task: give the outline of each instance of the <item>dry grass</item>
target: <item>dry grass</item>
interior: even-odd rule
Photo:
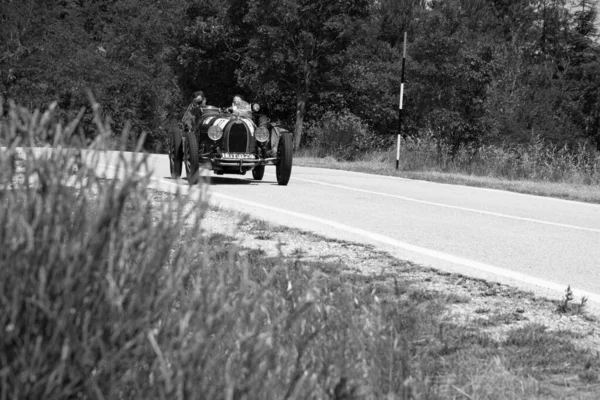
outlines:
[[[317,139],[312,141],[311,146],[298,152],[295,159],[296,165],[338,169],[426,180],[444,183],[478,186],[544,196],[548,196],[596,203],[600,202],[600,153],[586,141],[569,147],[559,147],[533,135],[527,144],[481,145],[467,145],[453,146],[446,140],[424,131],[421,137],[402,139],[398,172],[395,168],[396,162],[396,147],[389,145],[390,138],[375,135],[358,121],[342,117],[326,119],[323,123],[309,127],[308,135]]]
[[[395,169],[395,161],[359,161],[339,161],[332,157],[318,158],[304,156],[300,155],[294,159],[294,164],[300,166],[335,169],[367,173],[443,183],[488,188],[542,196],[552,197],[594,203],[600,203],[600,186],[596,184],[592,185],[579,183],[526,180],[512,180],[500,177],[474,175],[460,172],[446,172],[434,170],[415,171]]]
[[[147,188],[143,159],[128,168],[120,181],[96,178],[94,164],[83,164],[81,150],[62,148],[62,127],[45,125],[43,116],[13,107],[0,125],[0,136],[13,145],[20,139],[54,142],[53,152],[38,156],[26,150],[26,159],[17,160],[14,145],[0,152],[0,391],[0,400],[25,398],[166,399],[200,398],[213,399],[351,399],[546,398],[553,394],[597,395],[594,385],[600,366],[596,356],[571,344],[571,339],[531,324],[500,342],[475,329],[443,320],[448,302],[461,306],[470,299],[434,291],[416,290],[395,275],[381,274],[374,277],[340,273],[345,264],[319,261],[308,263],[282,255],[270,256],[259,248],[241,249],[226,235],[208,235],[200,228],[206,205],[177,194],[159,196]],[[113,132],[97,118],[97,138],[91,147],[99,149]],[[548,382],[547,375],[574,377],[568,392]],[[268,225],[257,226],[266,241]]]
[[[354,243],[331,241],[309,233],[269,225],[262,221],[243,218],[241,223],[224,228],[228,221],[236,221],[235,214],[221,210],[208,213],[209,221],[220,229],[236,233],[234,238],[220,232],[216,237],[238,247],[238,251],[250,256],[252,260],[290,258],[295,260],[296,267],[311,271],[331,288],[352,290],[349,314],[384,315],[383,324],[396,323],[406,346],[404,350],[397,348],[394,352],[407,351],[414,360],[403,365],[409,375],[407,393],[394,388],[394,398],[407,398],[409,392],[417,398],[546,398],[595,398],[599,394],[596,382],[598,370],[589,363],[589,348],[597,342],[597,338],[583,346],[581,342],[594,337],[598,324],[579,313],[567,315],[556,313],[557,303],[544,300],[506,286],[421,268],[405,261],[396,260],[367,246]],[[376,398],[386,397],[387,392],[368,392],[370,386],[359,380],[362,393],[374,393]],[[385,364],[389,356],[382,350],[370,355]],[[274,233],[267,244],[261,237],[266,229]],[[266,250],[255,251],[257,242]],[[380,340],[384,342],[386,334],[379,332]],[[273,253],[272,247],[277,246],[278,252]],[[335,305],[340,311],[344,305]]]

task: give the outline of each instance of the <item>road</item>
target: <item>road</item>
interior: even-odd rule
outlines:
[[[309,230],[328,237],[371,244],[398,257],[443,270],[510,284],[559,300],[569,284],[577,297],[586,296],[596,310],[600,304],[600,205],[518,194],[504,191],[435,183],[334,170],[294,166],[289,186],[283,187],[276,184],[274,167],[267,167],[264,181],[251,181],[251,175],[239,176],[211,177],[208,191],[211,202],[279,224]],[[189,190],[186,180],[175,181],[169,177],[168,158],[163,155],[150,155],[149,164],[154,173],[153,186],[163,190]],[[104,164],[110,165],[114,161],[104,160]]]

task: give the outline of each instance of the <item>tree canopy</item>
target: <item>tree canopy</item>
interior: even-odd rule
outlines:
[[[352,113],[383,137],[396,131],[403,31],[409,32],[405,100],[405,135],[433,135],[455,146],[487,142],[526,141],[537,135],[564,145],[588,140],[600,149],[600,50],[596,5],[589,0],[566,4],[564,0],[255,0],[24,0],[20,1],[0,0],[0,96],[30,107],[41,107],[57,99],[62,119],[70,118],[89,105],[88,89],[102,105],[104,115],[112,120],[116,133],[129,121],[135,133],[148,132],[147,149],[164,151],[166,127],[178,121],[193,90],[204,90],[210,103],[224,106],[236,92],[262,104],[272,116],[293,127],[296,148],[310,140],[302,129],[327,113]]]

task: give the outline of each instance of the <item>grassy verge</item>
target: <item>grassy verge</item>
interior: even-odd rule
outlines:
[[[287,290],[307,291],[316,290],[323,296],[321,306],[330,312],[320,325],[323,330],[315,336],[313,345],[319,350],[310,357],[332,355],[324,365],[336,365],[336,371],[345,371],[334,380],[329,394],[343,381],[344,389],[338,387],[340,398],[429,398],[436,399],[459,398],[593,398],[600,394],[597,375],[600,366],[590,352],[598,322],[586,316],[579,304],[544,301],[506,286],[422,268],[408,262],[397,260],[368,246],[338,241],[328,241],[316,235],[248,219],[234,225],[236,219],[223,210],[208,211],[207,219],[222,228],[229,219],[231,227],[212,236],[218,243],[226,243],[241,257],[259,265],[289,265],[306,276],[300,282],[287,280]]]
[[[399,172],[395,169],[397,153],[394,140],[374,134],[359,121],[333,116],[311,126],[307,131],[312,140],[309,146],[296,154],[295,165],[340,169],[462,185],[476,186],[597,203],[600,203],[600,152],[588,142],[582,142],[569,146],[559,146],[532,134],[527,143],[481,144],[462,144],[454,142],[449,138],[436,136],[432,131],[422,130],[420,137],[408,137],[403,139],[400,147]],[[390,149],[377,151],[373,148]]]
[[[375,157],[367,157],[367,160],[348,161],[338,160],[332,157],[318,158],[300,155],[293,160],[295,165],[302,166],[335,169],[398,177],[444,183],[488,188],[511,191],[521,193],[594,203],[600,203],[600,186],[596,184],[587,184],[575,181],[571,182],[567,181],[555,182],[545,180],[523,179],[508,179],[503,177],[475,175],[465,172],[440,171],[433,167],[429,170],[395,170],[395,160],[382,160]]]

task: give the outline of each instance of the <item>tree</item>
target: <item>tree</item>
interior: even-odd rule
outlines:
[[[415,37],[410,47],[412,51],[407,73],[409,78],[407,93],[410,97],[410,110],[406,110],[414,119],[414,125],[420,129],[426,129],[436,135],[440,141],[447,142],[455,153],[461,145],[473,144],[476,146],[493,133],[493,125],[487,114],[486,103],[489,86],[495,74],[496,64],[493,50],[497,40],[494,30],[490,28],[489,17],[491,13],[489,9],[477,7],[466,8],[457,0],[432,2],[431,8],[420,13],[419,22],[415,28]],[[470,24],[471,15],[487,15],[487,26]]]
[[[237,72],[238,82],[259,96],[267,99],[276,96],[295,99],[295,122],[294,135],[295,147],[299,148],[302,140],[303,124],[307,111],[307,104],[314,88],[323,83],[324,74],[332,69],[341,62],[343,53],[352,41],[358,21],[368,15],[369,2],[365,0],[247,0],[248,12],[244,19],[245,24],[253,27],[248,43],[245,48],[241,65]]]
[[[226,2],[215,0],[188,0],[177,36],[178,47],[176,57],[173,62],[182,90],[187,96],[196,90],[203,90],[211,104],[225,104],[238,89],[235,77],[235,70],[241,61],[240,46],[235,36],[236,28],[230,24],[229,15],[230,5]]]
[[[569,84],[569,90],[567,94],[566,110],[581,132],[583,137],[592,139],[597,149],[600,150],[600,45],[598,41],[598,33],[595,22],[598,16],[596,9],[597,4],[586,0],[580,0],[572,14],[571,27],[568,38],[569,52],[569,68],[565,74]]]
[[[373,9],[373,23],[377,24],[378,39],[395,47],[401,47],[403,39],[403,32],[410,32],[412,38],[412,32],[410,30],[418,16],[425,8],[425,1],[421,0],[382,0],[374,2]]]
[[[173,74],[167,63],[172,49],[171,32],[180,11],[179,1],[105,0],[37,0],[9,1],[3,0],[0,13],[0,95],[32,108],[44,106],[57,99],[59,118],[66,121],[74,117],[82,107],[90,106],[87,90],[91,90],[102,107],[105,116],[111,118],[118,133],[128,120],[131,124],[134,132],[146,131],[149,135],[148,148],[160,151],[162,144],[161,126],[167,121],[178,96],[178,88],[173,83]],[[89,107],[81,126],[84,131],[91,125],[92,113]]]

